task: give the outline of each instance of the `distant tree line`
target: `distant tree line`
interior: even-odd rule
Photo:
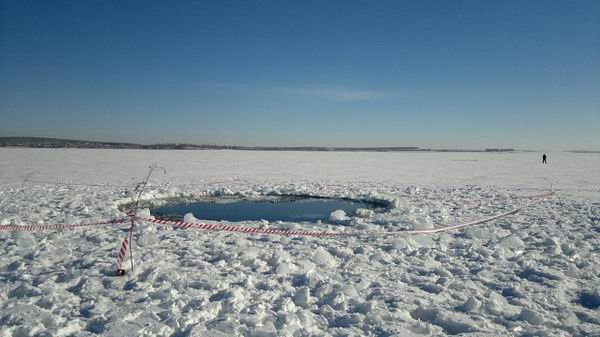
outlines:
[[[46,148],[74,148],[97,149],[143,149],[166,150],[236,150],[259,151],[311,151],[366,152],[393,152],[416,151],[425,152],[429,151],[436,152],[483,152],[482,150],[457,149],[422,149],[418,147],[411,146],[399,147],[326,147],[304,146],[292,147],[236,146],[207,144],[173,143],[164,143],[145,145],[141,144],[117,142],[104,142],[81,140],[75,140],[51,138],[27,137],[0,137],[0,147]],[[487,148],[485,152],[506,152],[515,151],[512,148]]]

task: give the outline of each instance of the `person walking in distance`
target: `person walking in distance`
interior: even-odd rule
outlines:
[[[545,153],[544,153],[542,157],[542,163],[545,164],[547,163],[547,157]]]

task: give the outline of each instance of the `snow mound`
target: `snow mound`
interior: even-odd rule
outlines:
[[[356,216],[362,218],[369,218],[373,217],[375,213],[373,210],[362,208],[358,208],[356,211]]]
[[[183,220],[184,222],[193,223],[199,222],[199,220],[195,217],[193,213],[186,213],[183,218]]]
[[[347,215],[345,211],[341,210],[336,210],[331,213],[329,217],[329,221],[334,222],[345,222],[349,220],[350,219]]]
[[[315,263],[322,266],[327,266],[334,267],[338,265],[337,261],[328,251],[321,247],[318,247],[314,252],[311,260]]]

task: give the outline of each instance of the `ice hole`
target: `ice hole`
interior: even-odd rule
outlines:
[[[307,197],[275,197],[256,200],[234,199],[229,198],[171,203],[160,205],[150,209],[153,216],[171,219],[182,219],[186,213],[192,213],[196,219],[219,221],[256,221],[265,220],[271,222],[277,221],[294,222],[339,222],[344,220],[344,212],[348,218],[357,215],[357,209],[360,217],[370,213],[384,211],[386,204],[356,200]]]

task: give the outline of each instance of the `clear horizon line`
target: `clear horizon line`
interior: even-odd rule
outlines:
[[[170,144],[177,145],[208,146],[242,148],[260,148],[283,149],[313,148],[330,149],[381,149],[404,148],[416,148],[416,151],[424,151],[428,150],[435,151],[484,151],[488,149],[497,150],[528,151],[535,151],[542,152],[544,150],[506,147],[463,148],[453,147],[444,148],[438,147],[424,147],[411,145],[409,146],[394,145],[376,146],[334,146],[312,145],[291,145],[287,146],[267,145],[234,145],[211,143],[168,142],[162,142],[142,143],[119,141],[103,141],[84,139],[78,139],[49,137],[27,136],[0,136],[0,139],[13,138],[24,138],[79,142],[100,143],[121,144],[147,146],[158,145],[166,145]],[[586,149],[554,150],[549,151],[566,152],[600,152],[600,150]]]

